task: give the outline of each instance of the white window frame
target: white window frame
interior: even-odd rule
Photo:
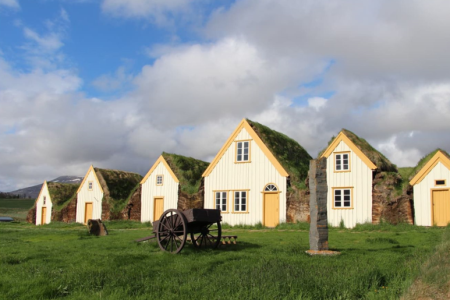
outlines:
[[[226,191],[215,191],[214,194],[214,198],[215,208],[220,210],[222,212],[227,212],[228,210],[227,200],[228,196],[227,197],[228,192]]]
[[[46,196],[43,196],[43,205],[46,205]]]
[[[236,144],[236,156],[235,158],[237,163],[250,162],[250,140],[247,140],[243,141],[237,141]],[[245,153],[245,150],[247,150],[247,153]],[[247,156],[247,159],[245,159],[245,156]]]
[[[156,185],[158,186],[162,186],[164,181],[163,178],[165,176],[161,175],[156,175]],[[161,181],[159,182],[158,178],[159,179],[160,177]]]
[[[350,171],[350,152],[342,152],[338,153],[335,153],[335,159],[334,170],[337,172],[343,172]],[[341,168],[339,169],[338,170],[338,165]],[[346,156],[347,156],[347,158],[343,157]],[[345,161],[347,162],[345,165]]]
[[[234,198],[233,205],[233,212],[247,212],[248,210],[248,191],[233,191],[233,200]]]
[[[353,196],[353,188],[349,187],[345,187],[341,188],[333,188],[333,208],[336,209],[353,209],[353,205],[354,201]],[[341,202],[338,206],[337,204],[337,197],[340,197],[339,201]],[[348,200],[344,199],[348,196]],[[346,201],[349,205],[345,205]]]

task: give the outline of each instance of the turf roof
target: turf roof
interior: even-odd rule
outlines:
[[[440,151],[446,156],[450,159],[450,154],[445,151],[445,150],[438,148],[436,149],[425,156],[421,159],[413,170],[410,174],[409,179],[410,181],[417,173],[421,172],[420,171],[428,162],[438,151]]]
[[[304,148],[299,143],[287,136],[259,123],[247,119],[247,121],[282,166],[290,176],[291,185],[294,185],[300,188],[306,187],[304,182],[307,176],[309,168],[309,163],[312,158]]]
[[[47,184],[49,193],[51,198],[52,204],[55,210],[59,211],[60,210],[76,196],[76,193],[79,187],[79,184],[60,183],[54,182],[48,182]]]
[[[359,149],[363,152],[372,163],[376,165],[376,166],[379,171],[392,172],[398,172],[396,165],[390,162],[388,158],[387,158],[381,153],[370,145],[365,139],[361,138],[354,133],[346,129],[342,129],[341,132],[345,134],[355,145]],[[319,153],[319,158],[323,154],[328,147],[328,146]],[[327,145],[329,145],[333,142],[336,137],[333,136]]]
[[[161,154],[178,179],[180,184],[181,191],[191,194],[197,193],[201,183],[203,173],[209,165],[209,163],[190,157],[174,154],[164,152]]]
[[[112,211],[120,211],[126,204],[131,196],[132,192],[136,189],[143,177],[136,173],[114,170],[106,169],[94,168],[98,178],[103,190],[106,199],[112,207]]]

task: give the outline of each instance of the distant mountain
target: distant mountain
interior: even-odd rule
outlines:
[[[38,184],[40,185],[37,185],[9,192],[9,194],[14,195],[18,195],[22,198],[37,198],[41,189],[42,185],[43,184]],[[76,184],[80,184],[83,179],[83,177],[73,176],[61,176],[57,178],[50,181],[49,182],[67,183]]]

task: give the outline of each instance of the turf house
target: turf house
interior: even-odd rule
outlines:
[[[86,224],[88,219],[100,219],[104,220],[117,219],[124,219],[123,212],[139,185],[139,183],[142,179],[141,175],[134,173],[116,170],[112,170],[95,168],[91,165],[77,192],[76,222]]]
[[[265,126],[247,119],[243,119],[222,147],[207,169],[203,174],[205,187],[205,208],[216,208],[221,210],[223,222],[231,225],[244,224],[252,225],[260,223],[269,227],[273,227],[282,222],[286,222],[287,200],[288,190],[294,187],[306,189],[305,182],[311,157],[297,142],[283,134],[275,131]]]
[[[173,154],[163,152],[150,169],[141,182],[141,206],[141,221],[145,222],[158,220],[164,211],[171,208],[177,208],[182,210],[190,208],[203,208],[203,194],[202,173],[208,168],[209,163],[189,157]]]
[[[38,225],[48,224],[52,221],[62,221],[69,222],[70,218],[69,210],[71,202],[76,202],[76,191],[80,185],[74,184],[53,182],[49,182],[45,181],[37,198],[34,205],[30,210],[27,217],[28,222]],[[74,212],[71,220],[74,221]]]
[[[423,158],[414,169],[410,183],[413,188],[415,215],[415,224],[423,226],[446,226],[450,221],[450,155],[443,150],[437,149]]]
[[[391,192],[396,184],[400,184],[402,178],[398,174],[396,166],[390,162],[387,158],[375,149],[366,141],[350,131],[343,129],[337,136],[331,140],[327,148],[323,150],[319,156],[327,158],[327,172],[328,194],[327,206],[328,212],[328,223],[334,226],[338,226],[342,224],[346,227],[353,228],[356,224],[369,223],[378,223],[383,209],[393,211],[394,216],[400,208],[391,205],[395,202],[390,201]],[[375,201],[376,188],[381,186],[388,190],[388,194],[382,196],[380,201]],[[386,202],[383,206],[378,202]]]

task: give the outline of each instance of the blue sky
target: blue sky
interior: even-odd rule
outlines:
[[[450,150],[450,63],[447,58],[450,47],[450,5],[447,1],[433,0],[426,3],[417,0],[379,1],[336,0],[328,1],[296,1],[128,0],[75,1],[61,0],[0,0],[0,191],[7,191],[49,180],[61,175],[83,175],[91,164],[99,167],[121,169],[145,174],[163,150],[210,161],[242,118],[258,121],[295,139],[313,156],[326,146],[329,139],[344,127],[367,139],[398,166],[413,166],[424,155],[438,147]]]

